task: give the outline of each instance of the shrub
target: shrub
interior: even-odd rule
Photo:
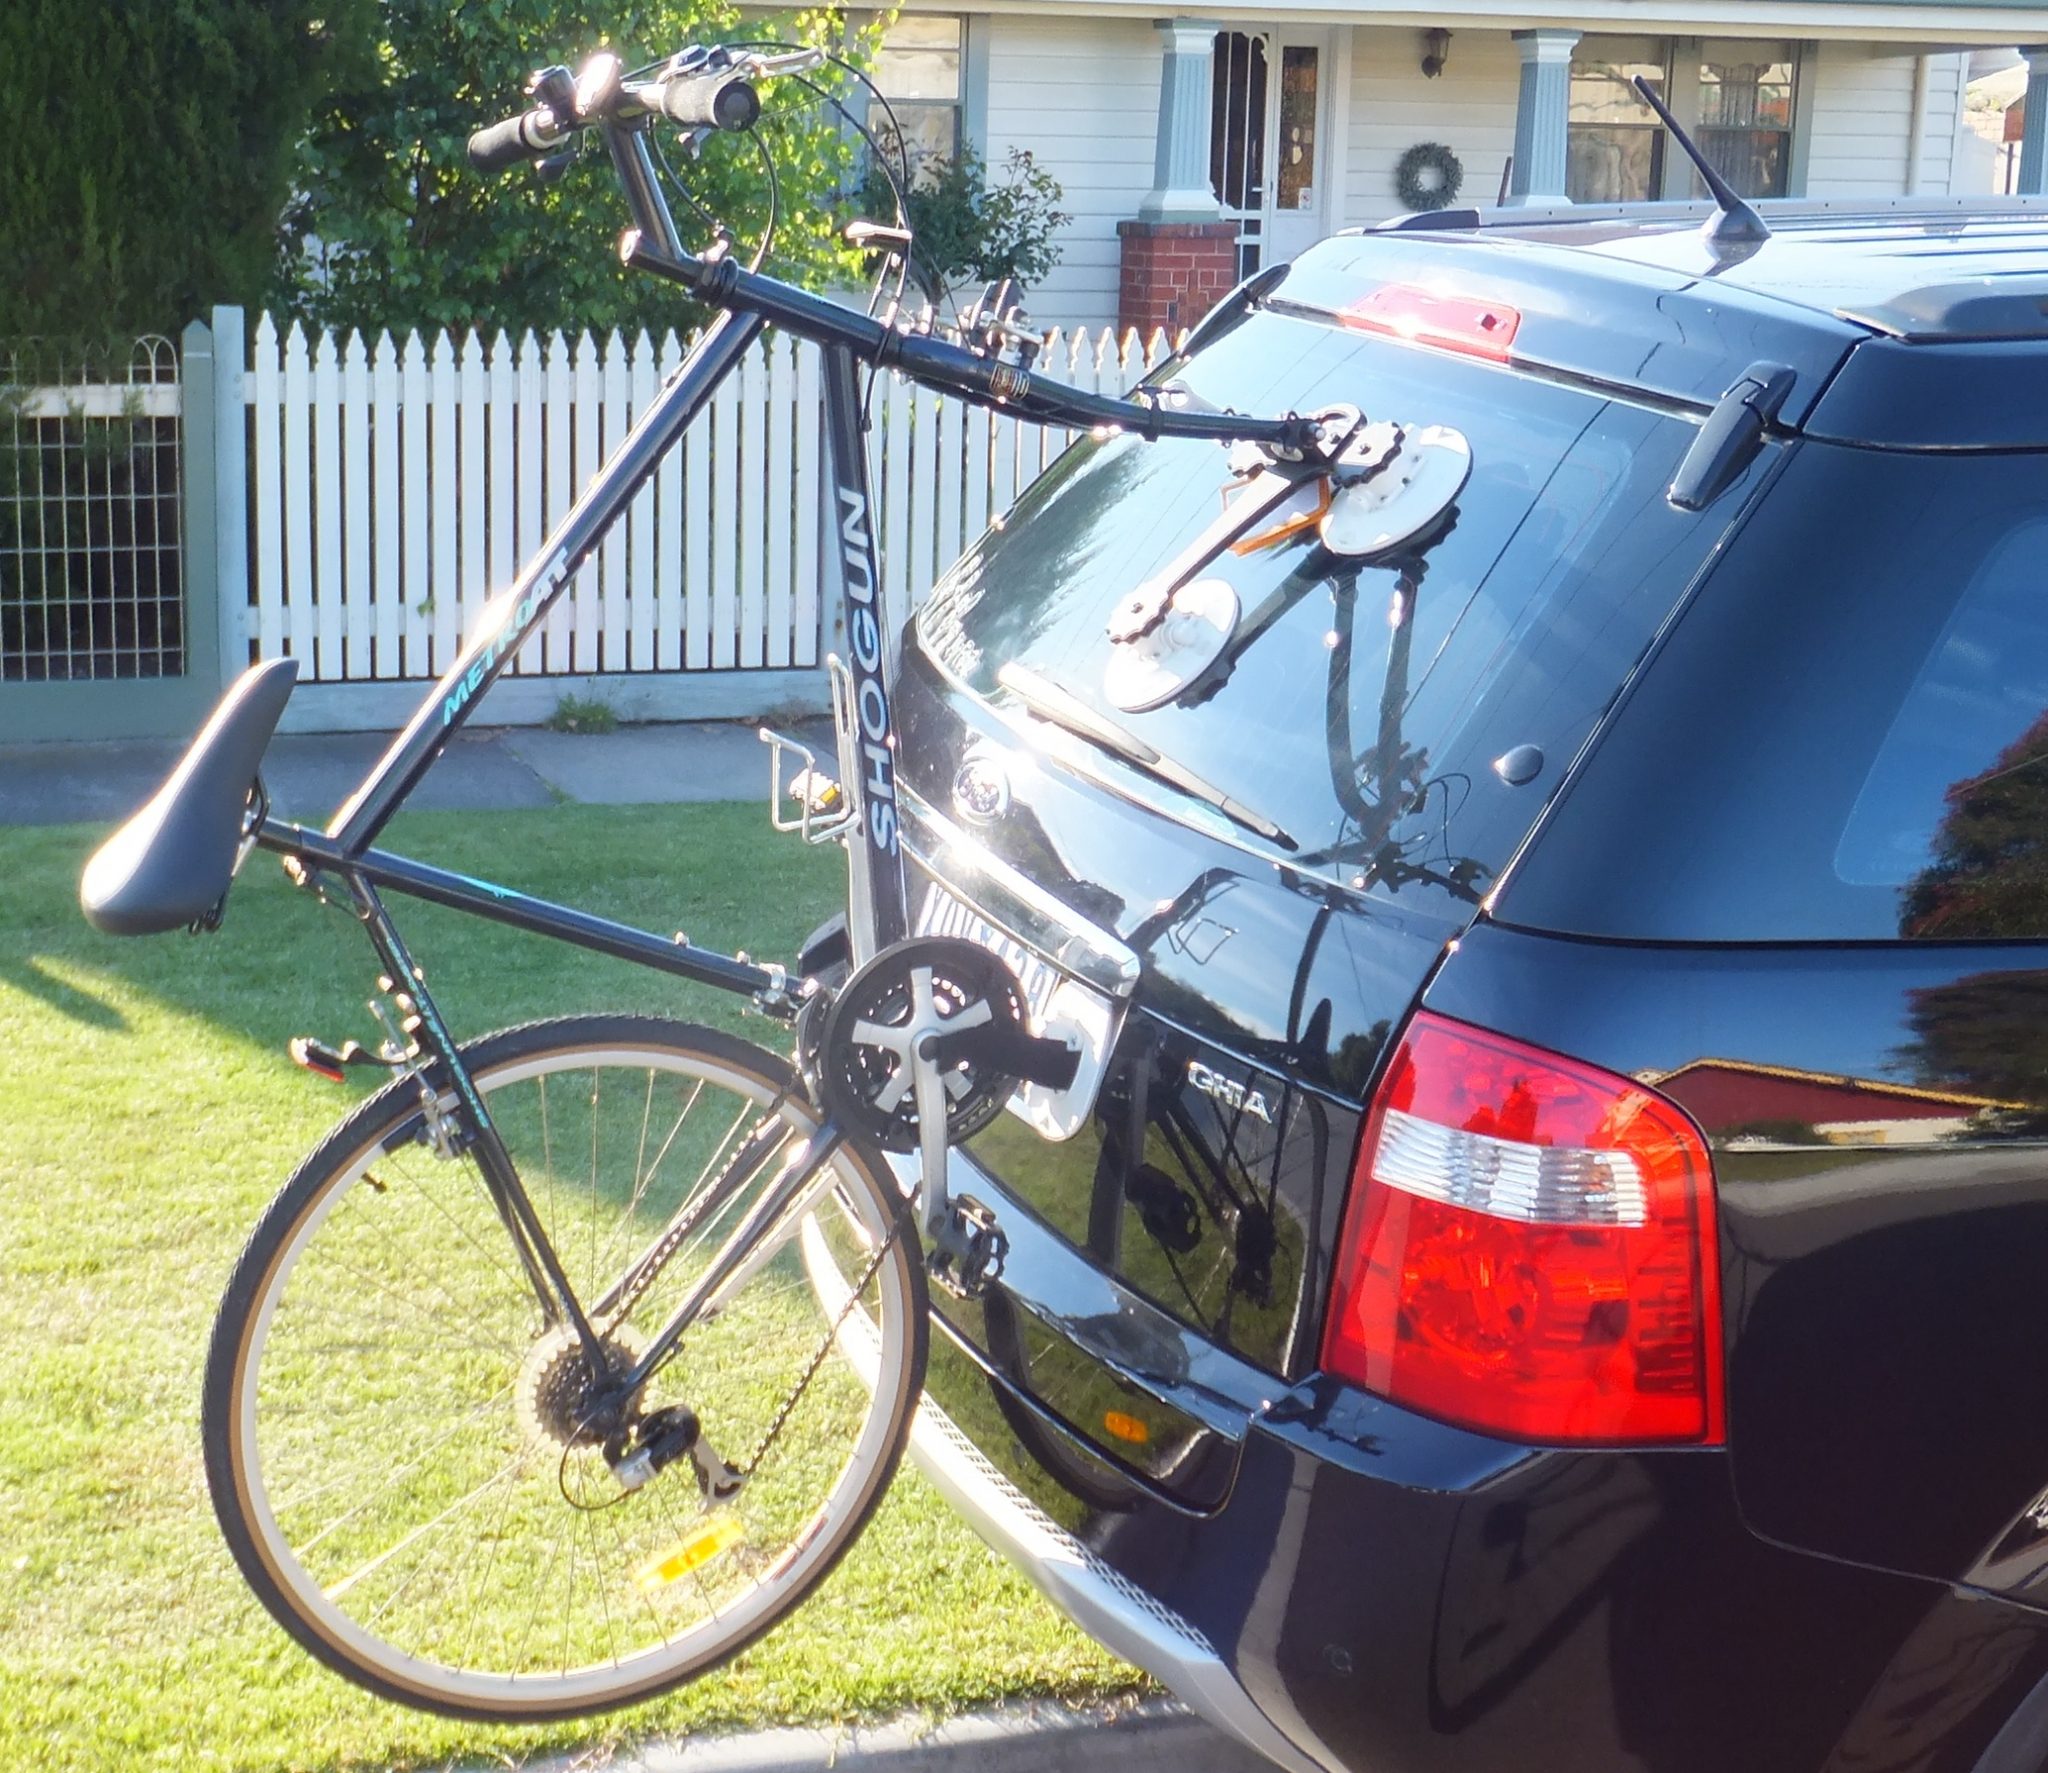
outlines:
[[[273,279],[278,218],[292,186],[293,152],[322,91],[345,79],[368,34],[365,0],[10,0],[0,71],[0,108],[16,121],[0,138],[0,263],[0,336],[98,340],[142,332],[172,333],[211,303],[262,301]]]
[[[1041,279],[1059,260],[1053,236],[1073,218],[1057,207],[1064,195],[1061,186],[1026,150],[1012,147],[1005,157],[1002,180],[992,183],[983,160],[965,145],[950,159],[914,167],[915,182],[906,196],[917,264],[929,275],[948,282],[961,277],[984,282],[1007,276],[1027,286]],[[871,166],[861,196],[870,216],[893,219],[893,202],[885,179]]]

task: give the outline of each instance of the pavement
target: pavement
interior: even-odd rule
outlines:
[[[834,1730],[792,1729],[663,1740],[613,1752],[604,1762],[605,1773],[835,1773],[844,1768],[866,1773],[1105,1773],[1273,1773],[1272,1764],[1168,1699],[1131,1705],[1075,1708],[1044,1701],[999,1707],[938,1722],[908,1717]],[[526,1773],[587,1773],[589,1759],[568,1756],[529,1764]]]
[[[793,1729],[653,1741],[608,1756],[605,1773],[922,1773],[1247,1773],[1271,1773],[1270,1762],[1168,1699],[1137,1704],[1075,1708],[1046,1701],[1004,1706],[935,1723],[926,1718],[894,1719],[833,1730]],[[407,802],[421,809],[525,809],[569,802],[632,804],[759,799],[767,792],[769,755],[749,722],[625,725],[609,733],[561,733],[533,728],[463,730]],[[147,800],[175,765],[183,747],[176,742],[110,741],[0,745],[0,826],[118,821]],[[389,743],[386,734],[279,735],[271,743],[262,772],[275,811],[321,823],[352,791]],[[588,1754],[529,1762],[528,1773],[589,1773]],[[829,758],[830,724],[821,720],[796,723],[793,734]]]
[[[537,728],[464,729],[406,802],[419,810],[518,809],[562,803],[635,804],[762,799],[767,792],[769,755],[750,722],[699,722],[621,726],[608,733],[566,733]],[[176,764],[183,747],[176,741],[40,742],[0,746],[0,826],[119,820],[147,800]],[[265,785],[277,814],[321,823],[357,786],[390,742],[384,732],[278,736],[273,739],[263,765]],[[829,721],[796,722],[794,732],[829,758]]]

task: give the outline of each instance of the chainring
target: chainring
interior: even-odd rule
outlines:
[[[1006,964],[990,950],[960,937],[930,936],[899,942],[871,959],[838,991],[818,1026],[814,1061],[821,1104],[834,1121],[890,1152],[918,1150],[919,1129],[909,1048],[920,1030],[941,1032],[994,1020],[1029,1033],[1029,1014],[1020,986]],[[989,1125],[1015,1090],[1019,1079],[962,1058],[947,1064],[941,1074],[947,1098],[947,1142],[956,1144]]]

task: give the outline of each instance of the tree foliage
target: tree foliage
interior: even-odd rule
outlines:
[[[2048,715],[2044,715],[2001,752],[1985,772],[1950,787],[1930,864],[1906,886],[1901,909],[1902,933],[1919,937],[1972,938],[2039,937],[2043,905],[2048,903]]]
[[[277,221],[291,188],[293,156],[307,116],[323,90],[348,75],[354,45],[367,41],[368,0],[8,0],[0,68],[0,107],[13,122],[0,136],[0,337],[102,340],[123,332],[172,332],[215,302],[260,302],[273,276]]]
[[[472,130],[518,111],[532,70],[611,47],[631,68],[689,44],[769,37],[809,42],[837,41],[843,27],[825,13],[742,17],[723,0],[378,0],[375,59],[318,110],[309,136],[284,243],[296,311],[334,326],[632,327],[672,324],[684,310],[674,288],[622,271],[611,248],[626,217],[610,166],[593,140],[557,182],[544,183],[527,169],[486,178],[469,169],[464,148]],[[769,90],[760,137],[774,157],[781,191],[775,262],[783,273],[814,277],[847,269],[852,262],[834,241],[834,196],[850,174],[850,149],[835,121],[793,82]],[[704,209],[730,224],[744,253],[767,218],[769,186],[755,142],[748,136],[714,135],[690,161],[676,132],[663,129],[668,157]],[[684,237],[705,242],[709,226],[678,204]]]
[[[968,277],[983,282],[1009,276],[1027,287],[1041,278],[1059,261],[1053,235],[1073,218],[1058,208],[1064,190],[1027,150],[1013,147],[1006,155],[1001,179],[992,181],[985,163],[971,147],[963,146],[949,159],[914,168],[915,180],[906,197],[916,259],[923,270],[947,282]],[[871,166],[863,196],[869,215],[890,219],[893,201],[883,177]]]

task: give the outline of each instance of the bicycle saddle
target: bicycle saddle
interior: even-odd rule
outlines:
[[[94,852],[81,877],[80,902],[87,921],[104,932],[122,935],[155,933],[188,926],[206,917],[224,896],[234,873],[247,794],[297,678],[298,661],[282,657],[249,667],[224,697],[161,789]]]

